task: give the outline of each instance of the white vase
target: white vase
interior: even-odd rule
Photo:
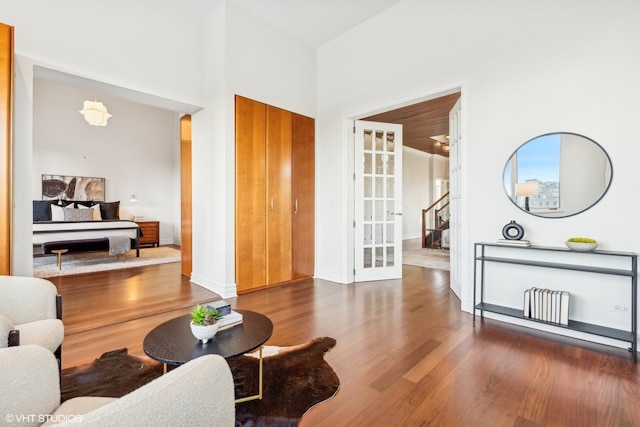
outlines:
[[[211,325],[198,325],[190,323],[192,333],[196,338],[204,343],[206,343],[215,336],[220,326],[220,322],[216,322],[215,324]]]

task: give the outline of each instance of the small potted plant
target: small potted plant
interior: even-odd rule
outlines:
[[[222,316],[220,312],[214,308],[200,305],[198,304],[193,309],[191,313],[191,320],[190,324],[192,333],[196,338],[204,343],[206,343],[216,335],[220,325],[219,320]]]

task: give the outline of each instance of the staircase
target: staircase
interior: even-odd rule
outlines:
[[[449,191],[429,207],[422,210],[422,248],[445,249],[449,250],[449,246],[445,239],[446,233],[443,231],[449,229],[449,220],[450,216],[449,207]]]

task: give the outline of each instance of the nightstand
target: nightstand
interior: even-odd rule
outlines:
[[[139,225],[143,235],[140,237],[139,242],[140,246],[147,245],[155,246],[159,246],[159,221],[135,221]]]

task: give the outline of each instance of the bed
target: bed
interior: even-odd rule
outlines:
[[[131,247],[136,247],[136,256],[139,256],[139,238],[142,234],[139,225],[133,221],[119,220],[119,202],[103,202],[56,200],[49,200],[43,201],[33,200],[33,239],[34,253],[39,252],[38,248],[44,248],[49,246],[49,252],[52,247],[59,248],[51,243],[64,242],[64,247],[70,252],[77,252],[109,249],[109,238],[126,235],[132,241]],[[97,240],[107,240],[106,247]]]

